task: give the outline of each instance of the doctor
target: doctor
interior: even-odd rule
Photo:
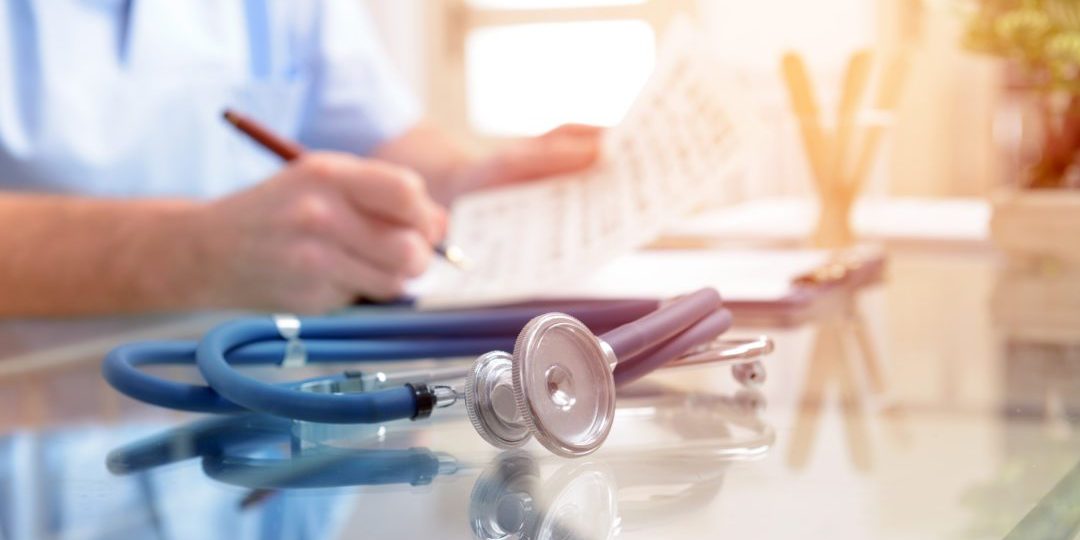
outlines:
[[[318,313],[344,306],[357,296],[386,300],[401,294],[404,281],[423,272],[446,226],[445,206],[457,194],[482,187],[536,178],[586,167],[597,158],[598,129],[566,125],[540,137],[520,140],[489,156],[473,153],[425,123],[376,44],[375,33],[358,0],[282,1],[258,0],[0,0],[0,245],[0,316],[56,315],[183,310],[226,307]],[[220,120],[226,106],[243,112],[314,150],[287,166]]]

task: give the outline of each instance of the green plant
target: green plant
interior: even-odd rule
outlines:
[[[1040,112],[1044,130],[1043,151],[1038,161],[1030,170],[1028,182],[1029,187],[1061,187],[1070,182],[1069,178],[1079,173],[1080,151],[1080,0],[980,0],[967,26],[965,44],[970,49],[1011,60],[1022,69],[1029,86],[1040,94]]]
[[[968,26],[965,38],[967,46],[974,50],[1016,60],[1033,76],[1033,82],[1048,90],[1061,90],[1080,94],[1080,0],[981,0]]]

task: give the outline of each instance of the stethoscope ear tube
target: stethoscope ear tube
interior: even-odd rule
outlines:
[[[637,320],[630,322],[603,334],[601,338],[609,345],[617,358],[624,359],[634,357],[658,343],[663,343],[704,318],[722,308],[722,302],[718,292],[711,288],[704,288],[687,295],[677,298],[653,312]]]
[[[622,360],[616,365],[613,375],[617,386],[623,385],[638,379],[657,369],[696,346],[708,341],[727,331],[733,325],[733,318],[730,310],[722,309],[710,314],[673,338],[640,353],[634,357]]]

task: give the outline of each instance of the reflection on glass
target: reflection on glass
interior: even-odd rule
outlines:
[[[1001,398],[999,413],[1005,420],[994,444],[983,450],[994,455],[997,465],[993,475],[968,487],[963,501],[970,514],[968,534],[973,537],[999,537],[1009,530],[1008,538],[1075,538],[1080,526],[1080,471],[1076,449],[1080,439],[1080,329],[1076,310],[1066,308],[1078,298],[1070,289],[1071,283],[1056,273],[1042,274],[1039,268],[1019,267],[1015,261],[1008,261],[996,276],[990,308],[996,330],[1002,335],[996,371]],[[1031,508],[1021,519],[1016,508]]]
[[[539,464],[526,452],[510,451],[501,455],[478,478],[470,495],[469,521],[476,538],[488,540],[502,539],[565,538],[611,538],[618,525],[616,480],[610,468],[599,462],[569,463],[560,467],[554,478],[546,482],[541,476]]]
[[[163,467],[134,471],[122,477],[112,476],[100,460],[114,440],[145,436],[149,430],[137,427],[109,428],[92,426],[9,434],[0,439],[0,537],[12,540],[34,540],[46,538],[206,538],[227,537],[233,540],[249,538],[322,538],[341,525],[334,512],[346,499],[337,495],[289,496],[271,500],[257,513],[238,512],[236,490],[206,482],[203,476],[189,467]],[[120,460],[109,463],[165,464],[179,456],[193,454],[191,447],[170,444],[157,436],[155,444],[143,445],[130,461]],[[186,441],[210,452],[212,447],[189,437]],[[264,452],[276,452],[281,450],[269,447]]]
[[[969,532],[972,537],[999,536],[1010,529],[1009,538],[1075,538],[1080,528],[1080,464],[1076,464],[1076,450],[1080,437],[1080,404],[1076,390],[1080,383],[1080,347],[1069,337],[1058,334],[1048,334],[1038,337],[1016,331],[1021,337],[1008,337],[1002,347],[1000,381],[1003,397],[1000,414],[1009,420],[1000,434],[998,443],[988,450],[996,453],[1000,462],[994,474],[968,488],[963,501],[970,510]],[[1032,508],[1021,520],[1015,508]]]
[[[613,538],[624,532],[646,531],[699,510],[713,500],[720,491],[724,474],[733,461],[747,456],[743,453],[724,454],[716,449],[702,448],[677,451],[631,453],[581,461],[561,462],[554,473],[546,476],[542,472],[544,463],[521,451],[504,452],[479,475],[470,497],[469,522],[474,533],[479,539]],[[758,437],[742,441],[747,449],[757,448],[756,458],[764,457],[771,443],[771,432],[761,432]],[[633,494],[659,491],[665,493],[662,498],[637,499]],[[738,443],[727,441],[723,448],[732,448]]]
[[[624,396],[627,424],[646,420],[663,427],[677,445],[609,449],[583,460],[564,460],[549,456],[537,458],[522,450],[503,453],[490,463],[420,447],[390,448],[337,447],[300,439],[297,435],[317,432],[286,420],[254,415],[203,420],[117,448],[108,455],[108,468],[116,474],[149,478],[154,470],[168,471],[170,463],[201,458],[201,472],[222,484],[248,489],[230,508],[230,513],[240,510],[287,517],[291,528],[312,521],[318,513],[325,531],[334,509],[356,494],[324,490],[335,487],[387,485],[414,486],[430,484],[441,477],[478,475],[471,491],[468,520],[471,530],[480,538],[610,538],[625,530],[647,529],[682,512],[692,512],[716,498],[724,472],[733,462],[764,457],[774,440],[773,429],[758,416],[765,404],[759,392],[743,388],[736,396],[674,392],[658,385],[638,384]],[[640,500],[634,495],[653,490],[665,493],[664,501]],[[300,496],[313,488],[324,495],[317,499]],[[366,439],[378,446],[393,438]],[[708,415],[708,429],[702,432],[703,415]]]
[[[1008,535],[1006,539],[1039,538],[1075,538],[1080,528],[1080,463],[1076,464],[1056,486],[1044,497],[1033,508]]]
[[[851,461],[856,470],[864,472],[871,470],[873,461],[869,408],[871,398],[877,401],[876,412],[885,420],[884,425],[894,439],[905,440],[905,413],[902,407],[889,399],[883,361],[867,327],[865,315],[858,309],[856,291],[846,291],[837,309],[825,313],[816,324],[816,336],[800,399],[787,460],[791,469],[804,470],[808,465],[828,394],[834,390],[838,395],[846,441]]]
[[[719,492],[723,475],[733,463],[763,457],[774,441],[773,429],[759,417],[764,405],[759,394],[745,388],[739,396],[675,391],[645,380],[628,388],[619,410],[624,428],[640,435],[637,444],[607,445],[602,452],[578,461],[532,456],[524,452],[505,453],[492,461],[489,451],[471,454],[457,446],[452,454],[423,446],[436,426],[431,423],[361,430],[353,447],[330,446],[303,436],[317,432],[283,419],[253,415],[207,418],[156,434],[144,427],[90,427],[16,433],[0,438],[0,532],[4,539],[70,538],[315,538],[350,537],[350,527],[361,521],[373,536],[450,537],[473,529],[488,536],[515,531],[565,538],[608,538],[633,529],[646,531],[710,503]],[[461,502],[460,513],[445,515],[444,496]],[[394,510],[402,504],[427,519],[413,520]],[[134,441],[109,451],[116,439]]]

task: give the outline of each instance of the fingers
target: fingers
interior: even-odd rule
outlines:
[[[586,168],[594,163],[599,157],[602,128],[578,124],[566,124],[535,138],[522,140],[502,158],[501,176],[503,181],[525,180],[573,172]]]
[[[336,255],[335,271],[331,277],[333,283],[347,303],[358,296],[381,302],[394,300],[402,297],[405,293],[406,279],[402,276],[391,274],[368,263],[350,256],[339,251]]]
[[[313,153],[304,156],[295,166],[302,168],[303,176],[313,177],[336,187],[350,204],[358,210],[396,224],[417,229],[433,244],[441,235],[446,211],[428,196],[424,181],[418,174],[408,169],[379,161],[359,159],[345,154]]]
[[[542,137],[556,136],[560,137],[565,136],[587,138],[597,138],[601,136],[605,129],[604,127],[585,124],[568,123],[559,126],[545,133]]]
[[[399,225],[359,212],[333,192],[314,190],[295,196],[291,202],[289,229],[312,239],[329,243],[339,247],[353,257],[367,261],[384,272],[405,277],[417,277],[426,270],[432,256],[432,243],[414,228]],[[440,219],[436,225],[440,230],[445,227],[445,222]]]
[[[320,153],[302,157],[265,182],[207,205],[203,219],[213,240],[201,243],[208,246],[202,251],[214,267],[205,286],[221,305],[265,309],[283,309],[305,313],[319,313],[348,304],[358,294],[377,300],[390,300],[402,294],[406,280],[424,273],[433,255],[432,244],[443,235],[446,225],[445,212],[431,201],[418,177],[409,171],[348,156]]]
[[[362,217],[343,211],[343,218],[336,222],[332,234],[350,255],[368,261],[382,271],[406,277],[418,277],[427,269],[433,256],[432,242],[413,229],[376,219]]]
[[[598,137],[567,136],[560,136],[553,133],[542,137],[542,153],[547,157],[539,163],[546,168],[545,175],[551,175],[580,170],[594,163],[599,156],[600,146]]]

